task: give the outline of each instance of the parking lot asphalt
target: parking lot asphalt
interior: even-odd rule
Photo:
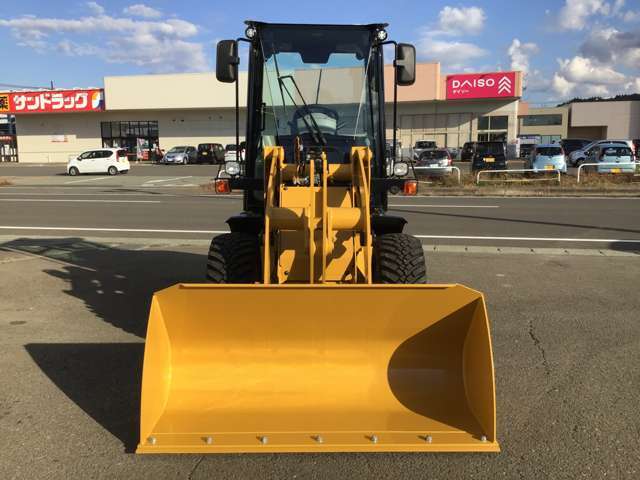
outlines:
[[[11,235],[0,238],[0,437],[0,478],[290,478],[639,478],[640,418],[637,413],[640,402],[640,331],[637,324],[640,300],[633,290],[640,276],[640,256],[628,251],[605,256],[601,251],[584,249],[570,254],[559,250],[493,249],[467,251],[462,247],[427,252],[431,282],[457,282],[485,292],[491,322],[497,384],[498,435],[503,452],[496,454],[281,454],[136,456],[132,452],[137,442],[141,367],[148,308],[152,292],[178,282],[202,281],[207,241],[154,238],[150,240],[87,238],[70,234],[63,238],[37,238]],[[412,305],[416,314],[428,306]]]

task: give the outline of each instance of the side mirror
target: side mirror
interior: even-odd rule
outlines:
[[[238,50],[237,42],[234,40],[223,40],[218,42],[216,54],[216,77],[218,81],[225,83],[232,83],[236,81],[237,77],[237,67],[239,63]]]
[[[395,61],[395,67],[397,71],[397,84],[400,86],[408,86],[414,84],[416,75],[415,71],[416,59],[416,53],[415,48],[412,44],[399,43],[397,46],[397,53]]]

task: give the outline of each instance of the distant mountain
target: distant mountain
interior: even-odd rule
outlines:
[[[557,105],[558,107],[567,105],[572,103],[595,102],[623,101],[640,101],[640,96],[639,92],[634,94],[618,95],[614,97],[610,98],[595,97],[587,98],[575,98],[564,102]]]

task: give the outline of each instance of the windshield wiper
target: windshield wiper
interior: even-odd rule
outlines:
[[[296,89],[298,94],[311,121],[312,127],[303,115],[301,118],[312,136],[314,141],[318,145],[326,146],[327,144],[326,140],[314,117],[312,112],[305,100],[293,76],[289,75],[282,76],[278,75],[278,81],[281,86],[287,93],[294,105],[299,107],[290,91],[284,83],[284,79],[290,79]]]

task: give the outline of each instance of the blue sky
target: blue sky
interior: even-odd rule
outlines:
[[[503,0],[459,2],[451,1],[332,1],[196,1],[140,0],[118,1],[48,1],[23,0],[4,2],[0,21],[0,83],[28,86],[46,86],[52,80],[56,87],[75,87],[102,86],[104,76],[149,73],[204,71],[213,69],[216,40],[234,38],[244,31],[243,21],[248,18],[266,21],[313,23],[355,23],[388,22],[390,38],[415,44],[421,61],[441,61],[444,73],[518,69],[525,71],[527,87],[525,97],[535,102],[551,102],[575,96],[612,95],[619,93],[640,93],[640,0]]]

